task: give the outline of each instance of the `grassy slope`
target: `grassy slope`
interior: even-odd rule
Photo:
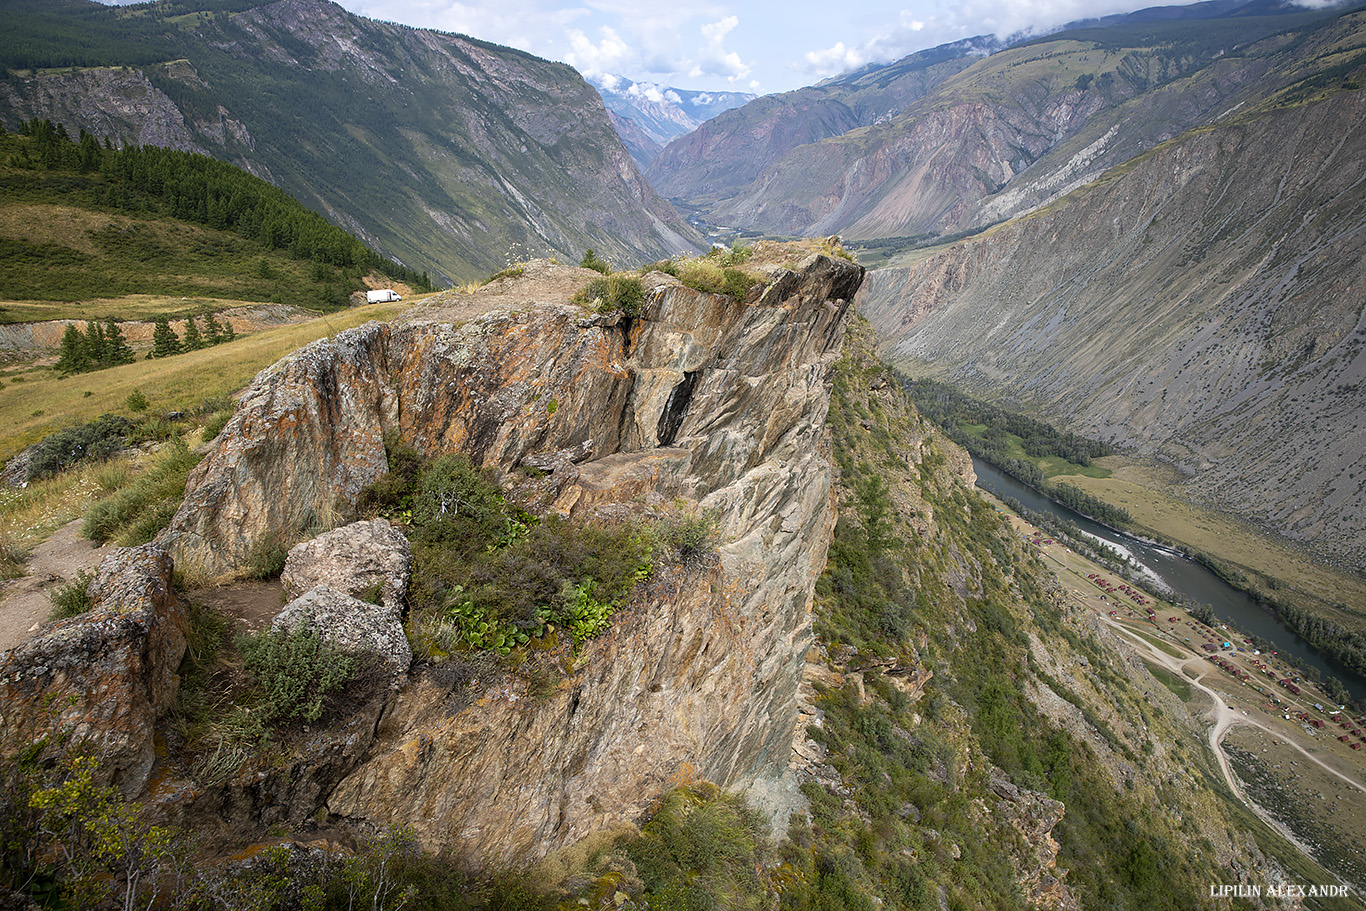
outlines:
[[[254,333],[222,345],[159,360],[140,360],[132,364],[64,378],[45,368],[22,373],[22,383],[13,377],[0,392],[0,459],[6,459],[65,424],[90,420],[102,413],[123,411],[126,398],[136,389],[145,393],[155,411],[189,410],[198,407],[204,399],[238,392],[258,372],[303,345],[373,319],[387,320],[404,308],[405,304],[378,304],[359,307],[296,324]]]
[[[848,355],[836,372],[830,422],[841,473],[840,518],[826,576],[817,592],[818,633],[845,685],[823,688],[824,727],[811,733],[826,746],[852,800],[808,784],[815,822],[809,831],[798,828],[787,854],[813,891],[847,882],[859,895],[880,897],[884,907],[938,907],[943,894],[951,907],[1021,907],[1011,831],[998,813],[976,814],[973,805],[997,806],[985,780],[991,764],[1003,768],[1017,785],[1043,791],[1066,803],[1066,815],[1051,833],[1060,843],[1058,865],[1085,907],[1202,907],[1208,883],[1237,880],[1215,857],[1248,859],[1254,837],[1266,851],[1286,852],[1286,845],[1231,807],[1182,700],[1127,661],[1085,616],[1058,608],[1050,594],[1051,578],[976,494],[955,476],[961,459],[915,412],[874,357],[866,329],[856,328]],[[934,671],[921,702],[911,702],[877,671],[853,672],[875,654]],[[1300,876],[1323,876],[1287,854]],[[1062,727],[1039,713],[1045,705],[1056,718],[1062,702]]]

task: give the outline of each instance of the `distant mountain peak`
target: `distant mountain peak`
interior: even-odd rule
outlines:
[[[615,74],[602,74],[588,80],[598,91],[608,109],[621,121],[627,121],[626,131],[619,130],[624,141],[641,167],[645,167],[663,146],[676,137],[690,132],[716,115],[754,100],[757,96],[750,93],[679,89],[650,82],[637,81]]]

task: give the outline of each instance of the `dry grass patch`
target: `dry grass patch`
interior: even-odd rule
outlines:
[[[156,411],[193,411],[207,398],[232,395],[245,387],[256,373],[304,345],[371,320],[389,320],[407,305],[390,303],[359,307],[300,323],[256,332],[225,344],[160,360],[143,361],[99,371],[97,378],[87,374],[63,378],[50,371],[29,371],[21,383],[10,381],[0,392],[0,459],[6,459],[65,425],[89,421],[104,413],[123,411],[129,394],[140,389]]]
[[[26,488],[0,487],[0,539],[6,554],[18,556],[20,574],[24,556],[59,528],[84,514],[91,505],[116,489],[105,484],[121,484],[122,472],[131,471],[127,460],[116,460],[108,463],[81,466],[48,479],[31,482]]]

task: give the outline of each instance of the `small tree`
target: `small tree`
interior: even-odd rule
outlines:
[[[85,334],[73,323],[67,325],[61,342],[60,353],[56,368],[61,374],[66,375],[83,371],[87,368],[89,361],[87,353],[87,344]]]
[[[118,323],[111,319],[107,322],[104,334],[106,364],[110,366],[133,363],[135,359],[134,353],[123,336]]]
[[[581,268],[591,269],[605,275],[610,274],[610,265],[605,261],[599,258],[593,249],[588,249],[585,253],[580,264]]]
[[[107,365],[108,352],[107,347],[107,341],[103,327],[97,322],[87,322],[85,337],[85,343],[87,362],[85,369],[96,369]]]
[[[193,315],[189,315],[186,319],[182,346],[184,351],[192,351],[201,349],[204,345],[203,337]]]
[[[207,310],[204,315],[204,339],[207,345],[212,346],[218,345],[225,340],[223,328],[216,318],[213,310]]]
[[[160,316],[156,318],[154,326],[152,356],[159,358],[168,357],[180,353],[181,346],[179,337],[170,326],[167,316]]]

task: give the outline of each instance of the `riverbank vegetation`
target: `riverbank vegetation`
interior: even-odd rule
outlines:
[[[942,429],[948,437],[978,457],[1062,505],[1099,522],[1119,528],[1132,528],[1133,520],[1129,512],[1092,495],[1070,483],[1051,481],[1058,474],[1082,474],[1101,478],[1109,472],[1094,466],[1094,460],[1113,453],[1108,444],[1063,432],[1046,423],[973,398],[944,383],[899,377],[900,382],[923,415]]]

